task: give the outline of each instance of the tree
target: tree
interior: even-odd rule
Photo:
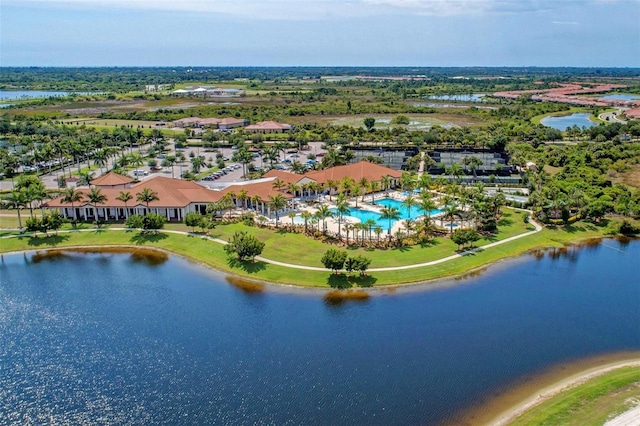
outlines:
[[[368,117],[363,120],[366,130],[370,132],[371,131],[374,129],[376,119],[372,117]]]
[[[62,202],[66,204],[68,203],[72,205],[72,208],[74,217],[74,221],[77,220],[75,209],[75,203],[81,201],[84,196],[82,192],[74,188],[69,188],[64,191],[63,195]]]
[[[484,163],[482,161],[479,157],[475,156],[472,156],[464,158],[463,163],[465,166],[469,166],[473,174],[474,179],[475,178],[477,177],[476,172],[479,166],[480,166]]]
[[[322,264],[328,269],[331,269],[336,275],[339,270],[343,269],[345,262],[347,258],[347,253],[348,252],[331,248],[326,251],[321,260]]]
[[[348,215],[350,212],[349,206],[346,197],[344,193],[340,193],[336,198],[336,203],[335,214],[337,218],[338,224],[338,238],[341,238],[341,228],[342,220],[344,215]]]
[[[418,206],[419,202],[417,201],[413,195],[409,194],[402,203],[403,206],[407,208],[408,212],[408,217],[411,218],[411,207]]]
[[[22,229],[22,223],[20,209],[26,206],[26,199],[25,195],[22,191],[18,190],[12,190],[4,201],[10,208],[16,209],[18,216],[19,228]]]
[[[400,213],[397,207],[386,207],[381,209],[381,219],[387,219],[388,221],[388,233],[390,236],[391,232],[391,221],[394,220],[398,220],[400,217]]]
[[[279,211],[287,205],[287,201],[282,194],[277,194],[274,196],[269,196],[269,200],[268,203],[270,207],[270,208],[274,210],[276,218],[276,227],[278,227],[279,215]]]
[[[195,232],[195,228],[197,227],[201,227],[204,220],[203,216],[200,213],[196,212],[188,212],[185,216],[184,221],[185,225],[192,228],[192,232]]]
[[[101,191],[99,187],[93,187],[87,195],[88,202],[93,205],[94,213],[94,217],[96,221],[98,221],[97,204],[105,204],[107,198]]]
[[[146,206],[147,212],[148,214],[149,208],[149,203],[153,201],[158,201],[159,199],[158,194],[154,191],[149,188],[145,187],[146,188],[143,188],[141,192],[137,193],[136,196],[137,201],[144,202]]]
[[[63,222],[63,218],[57,210],[44,214],[41,221],[41,230],[48,235],[48,231],[52,230],[56,232],[61,228]]]
[[[323,204],[319,206],[314,214],[314,216],[318,219],[322,221],[323,225],[323,231],[322,229],[323,234],[326,233],[326,219],[329,217],[333,217],[334,213],[329,209],[329,207]]]
[[[360,273],[360,276],[364,276],[366,275],[366,271],[369,267],[371,263],[371,259],[360,255],[358,255],[354,257],[349,259],[352,259],[352,268]]]
[[[125,205],[125,217],[126,219],[129,215],[128,208],[127,204],[133,197],[131,193],[127,191],[120,191],[118,197],[117,195],[116,200],[122,201]]]
[[[125,222],[125,226],[128,228],[135,229],[143,229],[144,225],[143,216],[139,214],[133,214],[128,217]]]
[[[312,215],[309,211],[305,210],[303,212],[302,210],[301,217],[302,217],[304,221],[304,225],[305,233],[307,232],[308,222],[311,219]]]
[[[202,156],[196,156],[189,161],[191,161],[192,169],[193,173],[195,174],[199,173],[201,169],[205,166],[205,158]]]
[[[143,217],[143,229],[156,231],[163,228],[163,227],[166,222],[166,217],[162,215],[154,213],[149,213]]]
[[[259,240],[254,236],[249,234],[244,231],[237,231],[229,240],[227,245],[224,246],[224,250],[229,256],[236,255],[240,261],[245,261],[249,260],[253,261],[255,257],[261,254],[264,248],[265,243]]]

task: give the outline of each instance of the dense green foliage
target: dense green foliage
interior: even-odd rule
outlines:
[[[224,249],[227,254],[231,256],[233,255],[237,256],[239,260],[244,261],[252,260],[261,254],[265,246],[265,243],[259,240],[254,236],[242,231],[240,231],[235,233],[229,240],[227,245],[224,246]]]

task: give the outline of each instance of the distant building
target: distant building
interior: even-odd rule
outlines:
[[[272,121],[263,121],[250,125],[246,127],[246,131],[253,133],[283,133],[293,129],[293,126],[289,124]]]

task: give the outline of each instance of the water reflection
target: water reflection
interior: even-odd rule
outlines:
[[[245,293],[250,294],[256,294],[263,293],[265,289],[265,285],[262,283],[257,281],[249,280],[240,277],[232,276],[226,276],[225,279],[230,285],[239,290]]]

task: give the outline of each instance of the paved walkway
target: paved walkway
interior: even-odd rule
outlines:
[[[370,268],[367,272],[378,272],[404,270],[432,266],[454,260],[493,247],[508,243],[509,242],[532,235],[542,230],[542,226],[531,219],[529,221],[535,228],[535,230],[524,233],[482,246],[443,258],[427,262],[415,264],[378,268]],[[295,269],[326,272],[327,268],[293,264],[269,259],[258,255],[255,259],[271,264]],[[228,243],[223,240],[199,234],[182,231],[170,230],[162,230],[159,232],[199,237],[225,245]],[[90,229],[58,231],[60,233],[83,232],[96,232],[95,228]],[[134,230],[129,228],[104,228],[105,231],[129,231]],[[23,235],[7,235],[0,238],[1,239],[16,238]],[[3,231],[21,231],[16,229],[3,229]]]

